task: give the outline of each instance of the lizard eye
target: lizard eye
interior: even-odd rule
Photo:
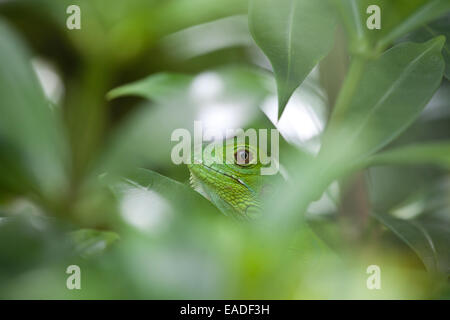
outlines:
[[[253,153],[248,150],[244,148],[237,150],[234,155],[236,164],[240,166],[248,166],[253,160]]]

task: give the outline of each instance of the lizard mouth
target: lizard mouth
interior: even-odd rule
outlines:
[[[229,178],[233,180],[237,183],[247,188],[247,189],[253,193],[255,193],[255,191],[243,181],[240,179],[232,175],[221,171],[210,166],[204,165],[206,164],[202,164],[200,165],[208,170],[216,173]]]

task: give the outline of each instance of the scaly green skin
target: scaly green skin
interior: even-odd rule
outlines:
[[[231,215],[239,220],[248,220],[257,217],[261,210],[261,197],[265,195],[268,188],[273,180],[273,176],[261,175],[261,170],[262,165],[259,160],[259,150],[256,148],[247,144],[237,144],[234,139],[226,141],[224,145],[219,150],[218,159],[225,159],[220,163],[214,163],[207,165],[205,163],[208,158],[212,159],[211,155],[203,149],[203,163],[199,164],[192,164],[188,165],[191,175],[190,181],[193,188],[207,198],[221,210],[224,214]],[[254,155],[254,163],[242,166],[237,164],[233,154],[233,158],[227,157],[226,150],[227,146],[231,146],[236,151],[245,149]],[[217,155],[214,151],[213,155]]]

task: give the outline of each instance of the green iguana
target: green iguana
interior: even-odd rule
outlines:
[[[203,158],[201,163],[195,163],[188,165],[190,172],[190,183],[193,188],[209,200],[223,212],[227,215],[231,215],[239,220],[248,220],[257,217],[261,211],[262,198],[267,196],[272,188],[274,181],[280,175],[261,175],[261,168],[270,166],[261,163],[267,163],[260,158],[268,155],[264,152],[260,153],[257,147],[246,144],[241,144],[234,138],[222,142],[218,142],[218,148],[211,151],[203,150]],[[212,160],[215,159],[222,159],[221,163]],[[227,148],[231,148],[232,152],[226,152]],[[193,156],[193,160],[200,161]],[[213,163],[207,164],[207,160]]]
[[[281,167],[279,173],[272,175],[261,175],[261,170],[264,166],[259,156],[267,155],[264,151],[260,153],[258,148],[248,144],[238,144],[234,138],[224,142],[219,142],[218,154],[203,149],[203,163],[195,164],[188,164],[191,186],[209,200],[225,214],[242,221],[251,220],[258,217],[262,210],[261,206],[267,198],[275,195],[274,187],[282,180],[289,183],[285,173]],[[298,229],[300,235],[292,247],[297,248],[299,252],[303,252],[306,246],[320,252],[331,252],[325,242],[314,233],[309,226],[305,225]],[[219,159],[226,159],[218,163],[213,162],[207,166],[204,161],[212,158]],[[231,147],[233,152],[229,153],[227,158],[226,147]]]

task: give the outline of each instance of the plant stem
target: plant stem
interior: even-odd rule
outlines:
[[[365,57],[358,56],[354,56],[351,62],[346,78],[338,96],[333,112],[332,116],[331,121],[335,122],[342,118],[346,111],[352,99],[360,81],[366,66],[367,60]]]

